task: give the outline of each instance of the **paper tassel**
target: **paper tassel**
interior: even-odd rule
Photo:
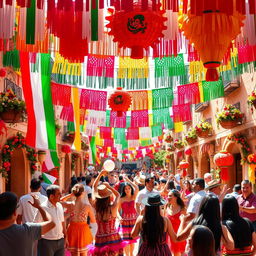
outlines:
[[[86,109],[91,109],[95,110],[106,111],[107,101],[107,91],[97,91],[91,90],[83,89],[82,88],[80,100],[81,99],[80,103],[80,107]]]
[[[98,41],[98,0],[91,0],[91,40],[94,41]]]
[[[36,15],[36,2],[35,0],[31,0],[31,4],[29,8],[27,8],[26,25],[26,43],[29,44],[34,44],[35,42],[35,25],[36,19],[35,21]]]
[[[162,109],[154,109],[152,110],[153,114],[153,124],[155,125],[159,125],[163,124],[166,129],[172,129],[173,127],[173,122],[170,116],[170,113],[169,108],[164,108]]]
[[[161,125],[156,125],[151,127],[152,132],[152,136],[150,137],[157,137],[162,135],[163,134],[163,130]]]
[[[200,103],[200,94],[198,86],[198,83],[193,83],[191,84],[181,85],[177,87],[178,91],[178,104],[183,104],[187,103],[192,104],[196,104]]]
[[[131,111],[132,110],[148,110],[148,91],[130,91],[129,94],[131,95],[132,99]]]
[[[127,131],[127,137],[126,135],[127,140],[139,140],[139,128],[137,127],[135,128],[128,128]]]
[[[122,117],[118,117],[118,116],[116,111],[111,111],[110,114],[110,126],[112,127],[119,128],[123,128],[127,127],[126,112],[123,113]]]
[[[103,139],[112,139],[112,128],[110,127],[100,127],[100,137]]]
[[[52,97],[54,106],[55,105],[66,106],[70,106],[71,98],[71,88],[72,87],[59,84],[52,82],[51,85]]]
[[[146,140],[151,139],[152,135],[152,132],[151,127],[139,127],[139,136],[140,140],[146,139],[148,139]]]
[[[163,89],[156,89],[152,90],[152,109],[156,109],[163,108],[171,107],[172,106],[173,96],[173,92],[172,88],[165,88]]]
[[[172,108],[173,112],[173,119],[175,123],[179,122],[183,122],[192,120],[191,107],[191,105],[189,104],[182,104],[178,105],[174,105]]]
[[[131,111],[131,127],[142,127],[149,126],[148,111],[146,110],[141,110],[139,111]]]
[[[16,50],[12,50],[14,51],[8,51],[4,53],[3,58],[3,65],[4,67],[8,67],[8,66],[13,68],[15,71],[19,71],[20,69],[20,63],[19,52]]]
[[[15,1],[11,1],[9,4],[4,1],[3,2],[2,7],[0,7],[0,15],[1,19],[0,26],[0,39],[9,39],[13,37],[14,36],[15,28]]]
[[[211,82],[203,81],[202,84],[204,99],[204,101],[209,101],[220,97],[224,97],[224,87],[222,79],[220,77],[220,80],[215,82]]]

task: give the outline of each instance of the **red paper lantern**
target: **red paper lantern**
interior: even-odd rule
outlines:
[[[108,100],[108,103],[110,107],[113,111],[117,111],[117,116],[120,117],[124,114],[122,113],[128,111],[132,101],[132,99],[129,93],[125,91],[122,91],[122,88],[119,87],[110,97]]]
[[[187,173],[186,169],[189,167],[189,163],[187,161],[183,160],[179,163],[180,170],[181,169],[183,169],[183,174],[182,172],[183,177],[186,177]]]
[[[137,4],[133,6],[132,10],[120,10],[108,9],[111,15],[105,18],[110,21],[107,27],[111,29],[108,35],[113,35],[114,39],[112,40],[119,43],[119,48],[131,48],[131,58],[138,59],[143,58],[143,49],[146,49],[150,46],[154,46],[155,43],[157,43],[159,38],[164,36],[162,32],[166,29],[164,22],[168,19],[162,15],[166,12],[162,10],[153,10],[149,6],[146,10],[142,10],[141,6]]]
[[[234,158],[232,154],[226,151],[220,151],[219,153],[215,154],[214,159],[215,164],[221,169],[221,179],[225,181],[227,181],[229,177],[228,176],[228,167],[232,166],[234,161]]]
[[[6,72],[5,68],[1,68],[0,71],[0,77],[2,77],[2,78],[6,76]]]

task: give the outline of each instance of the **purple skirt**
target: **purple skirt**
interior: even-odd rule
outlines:
[[[170,256],[172,255],[168,245],[166,243],[160,244],[154,247],[149,247],[147,243],[142,243],[139,250],[138,255],[139,256]]]

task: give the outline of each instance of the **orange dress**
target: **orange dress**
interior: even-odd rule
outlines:
[[[71,210],[70,219],[70,223],[67,230],[68,241],[69,245],[68,246],[68,250],[71,252],[83,252],[87,251],[87,246],[92,243],[93,239],[89,226],[87,223],[87,217],[88,217],[85,211],[86,205],[85,205],[83,210],[79,211],[79,212],[74,209]],[[76,215],[76,221],[73,221],[73,220]]]
[[[186,244],[186,241],[179,242],[175,242],[171,241],[170,237],[168,235],[168,239],[167,242],[172,252],[175,253],[181,252],[182,254],[185,250]],[[180,220],[179,218],[181,214],[181,211],[173,215],[171,215],[167,214],[167,216],[171,222],[173,227],[174,232],[177,233],[180,224]]]

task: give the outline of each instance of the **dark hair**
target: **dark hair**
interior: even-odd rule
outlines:
[[[0,195],[0,220],[6,220],[10,218],[14,213],[17,207],[17,204],[18,200],[16,194],[15,194],[11,192],[5,192],[1,194]]]
[[[240,248],[252,245],[252,237],[253,227],[249,220],[242,218],[239,214],[239,206],[237,201],[236,198],[231,195],[226,195],[222,203],[222,218],[223,224],[227,227],[233,238],[235,244],[235,248]]]
[[[123,180],[123,176],[120,175],[119,177],[119,181],[122,181]]]
[[[145,206],[145,210],[143,219],[142,224],[142,237],[144,241],[146,241],[148,246],[150,247],[154,247],[159,243],[161,243],[163,238],[164,232],[164,219],[161,215],[159,206]]]
[[[195,178],[193,182],[197,185],[199,185],[200,188],[204,189],[205,187],[205,183],[204,179],[200,178],[196,178],[196,180]]]
[[[57,189],[58,190],[61,188],[57,185],[51,185],[49,186],[48,186],[46,190],[47,196],[49,199],[50,197],[50,195],[55,195]]]
[[[96,198],[95,205],[96,215],[98,215],[100,220],[102,221],[106,221],[109,219],[104,219],[104,215],[105,213],[109,213],[110,199],[110,197],[105,197],[107,198]]]
[[[131,195],[134,195],[134,190],[130,183],[126,182],[124,183],[123,184],[121,194],[121,198],[126,196],[125,189],[126,186],[129,186],[131,189]]]
[[[191,184],[189,180],[185,180],[184,182],[185,186],[187,184],[189,184],[189,188],[188,188],[190,192],[192,192],[192,188]]]
[[[148,176],[147,176],[145,180],[145,184],[150,182],[151,180],[152,179],[156,179],[154,177]]]
[[[233,188],[234,192],[239,192],[241,189],[241,184],[235,184]]]
[[[166,184],[167,182],[167,180],[165,179],[160,179],[160,183],[162,183]]]
[[[41,183],[40,179],[33,178],[30,183],[30,186],[31,190],[37,190],[41,187]]]
[[[91,175],[87,175],[85,178],[86,185],[88,186],[90,183],[92,179]]]
[[[193,256],[212,256],[216,255],[215,250],[215,243],[214,236],[212,232],[209,228],[206,227],[201,225],[195,226],[194,233],[192,237],[192,248]]]
[[[82,181],[82,177],[78,176],[80,177],[77,177],[77,182],[81,182]]]
[[[185,204],[181,198],[180,192],[176,189],[173,189],[169,192],[173,193],[173,194],[177,199],[177,203],[181,208],[182,209],[186,208],[185,207]]]
[[[171,180],[170,182],[169,180],[168,186],[168,190],[176,189],[175,185],[173,180]]]
[[[37,178],[42,182],[44,181],[44,180],[42,175],[41,175]]]
[[[76,196],[74,197],[78,197],[81,196],[84,191],[84,187],[83,184],[77,184],[72,188],[71,192],[72,190],[72,193]]]
[[[211,230],[214,235],[215,241],[215,251],[219,250],[222,233],[221,221],[220,216],[220,207],[218,198],[215,195],[211,194],[207,194],[203,199],[200,206],[199,215],[193,222],[194,225],[202,225],[207,227]]]
[[[240,183],[243,184],[249,184],[252,188],[252,183],[248,180],[244,180]]]
[[[85,176],[82,176],[81,180],[82,178],[82,182],[86,181],[86,180]]]

